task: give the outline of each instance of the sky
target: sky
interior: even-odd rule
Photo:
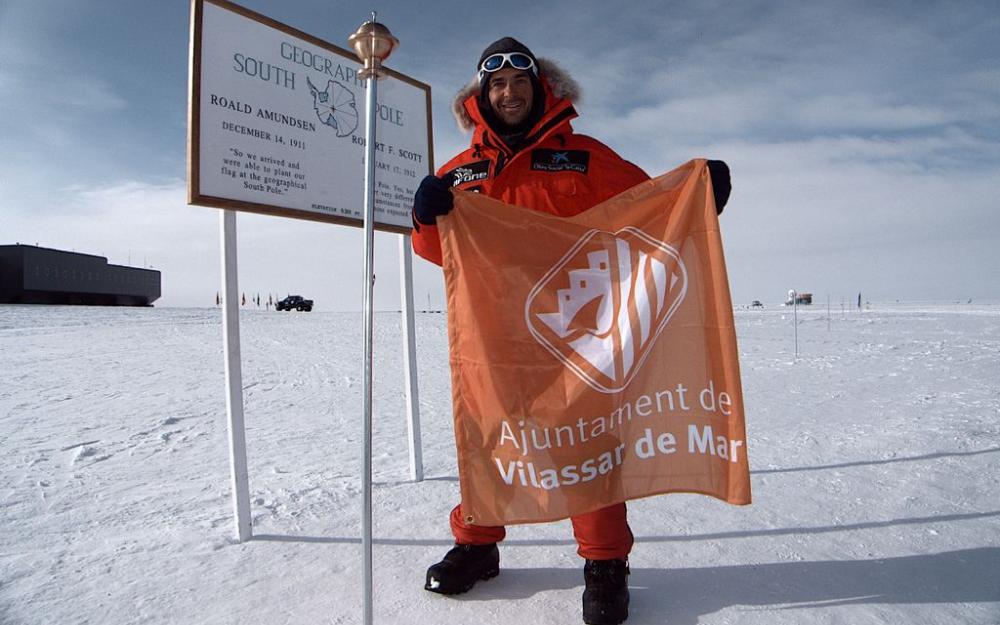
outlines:
[[[432,86],[434,151],[438,166],[469,144],[450,116],[451,97],[472,77],[482,49],[500,36],[515,36],[540,56],[558,61],[583,88],[574,129],[602,141],[655,176],[698,156],[725,160],[732,170],[733,192],[721,224],[734,305],[782,301],[789,289],[812,292],[817,303],[865,300],[1000,300],[1000,205],[1000,38],[1000,16],[994,3],[629,2],[626,9],[608,2],[508,2],[499,7],[467,2],[338,4],[317,0],[243,0],[243,6],[342,47],[373,9],[401,42],[387,65]],[[219,210],[186,204],[186,158],[190,3],[183,0],[143,1],[0,0],[0,244],[25,243],[104,255],[112,262],[161,270],[163,294],[157,306],[212,306],[220,287]],[[302,293],[321,310],[358,310],[362,307],[363,230],[281,217],[238,214],[240,288],[249,295]],[[376,309],[399,309],[399,235],[376,233]],[[445,306],[441,269],[414,257],[414,292],[417,308]]]

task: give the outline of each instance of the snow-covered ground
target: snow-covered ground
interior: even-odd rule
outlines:
[[[0,624],[262,623],[360,623],[361,318],[359,314],[244,312],[242,324],[248,451],[255,540],[235,544],[230,498],[220,312],[213,310],[0,306]],[[630,503],[629,511],[637,542],[631,557],[631,624],[1000,623],[1000,305],[872,305],[869,310],[826,313],[825,305],[799,309],[799,359],[794,358],[790,309],[737,310],[755,504],[737,508],[705,497],[675,494]],[[422,591],[424,572],[451,544],[446,517],[459,492],[452,437],[445,315],[418,315],[421,414],[426,481],[409,482],[398,313],[376,315],[374,506],[375,622],[424,624],[579,623],[583,572],[567,522],[512,528],[501,550],[503,573],[456,599]]]

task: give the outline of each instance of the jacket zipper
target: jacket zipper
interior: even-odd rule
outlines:
[[[505,166],[507,162],[507,158],[511,156],[503,147],[493,145],[488,134],[483,134],[483,145],[486,147],[498,150],[498,156],[494,167],[494,171],[493,175],[494,179],[498,176]]]
[[[534,135],[530,135],[525,141],[526,146],[530,146],[541,140],[550,131],[568,118],[576,114],[575,110],[573,106],[568,107],[544,124]]]
[[[568,118],[573,117],[576,113],[574,107],[570,105],[543,125],[535,134],[528,137],[525,141],[525,146],[516,154],[511,153],[503,147],[492,145],[489,139],[489,133],[484,133],[483,138],[483,144],[487,147],[497,149],[499,153],[495,166],[493,177],[496,178],[509,162],[519,154],[526,152],[535,144],[545,138],[548,133]]]

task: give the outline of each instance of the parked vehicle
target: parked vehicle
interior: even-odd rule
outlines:
[[[275,304],[275,308],[277,311],[281,311],[285,310],[290,311],[293,309],[300,311],[304,311],[308,312],[312,310],[313,300],[305,299],[299,295],[289,295],[289,296],[279,301]]]

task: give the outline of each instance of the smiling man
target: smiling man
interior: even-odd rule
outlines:
[[[493,73],[490,77],[487,89],[488,98],[492,109],[499,118],[500,122],[509,128],[516,128],[526,121],[532,110],[533,96],[533,87],[528,73],[508,66]]]
[[[562,216],[573,216],[649,179],[645,172],[593,138],[573,132],[570,121],[578,115],[572,103],[580,96],[576,82],[552,61],[536,58],[531,50],[513,38],[505,37],[488,46],[479,59],[475,78],[459,92],[452,106],[459,128],[473,133],[470,147],[439,168],[437,176],[429,176],[423,180],[415,196],[413,244],[416,253],[433,262],[441,264],[441,251],[435,220],[452,209],[451,187],[479,192],[507,203]]]
[[[426,176],[414,197],[412,245],[419,255],[440,265],[442,260],[436,217],[449,213],[453,206],[452,188],[479,192],[510,204],[565,217],[574,216],[650,178],[646,173],[597,140],[574,132],[569,122],[577,116],[573,103],[579,91],[575,82],[553,62],[536,58],[526,46],[508,36],[489,45],[478,60],[476,78],[459,93],[452,107],[460,129],[473,132],[471,146],[444,165],[435,176]],[[586,560],[584,571],[583,618],[586,624],[615,625],[627,619],[629,602],[627,557],[633,545],[633,536],[626,519],[626,505],[621,503],[571,518],[579,555]],[[442,561],[428,568],[425,589],[442,594],[458,594],[470,590],[477,581],[491,578],[499,574],[499,552],[496,544],[505,537],[505,527],[468,524],[460,503],[451,511],[450,524],[456,543]],[[720,212],[729,192],[729,172],[721,161],[709,161],[717,207]]]

